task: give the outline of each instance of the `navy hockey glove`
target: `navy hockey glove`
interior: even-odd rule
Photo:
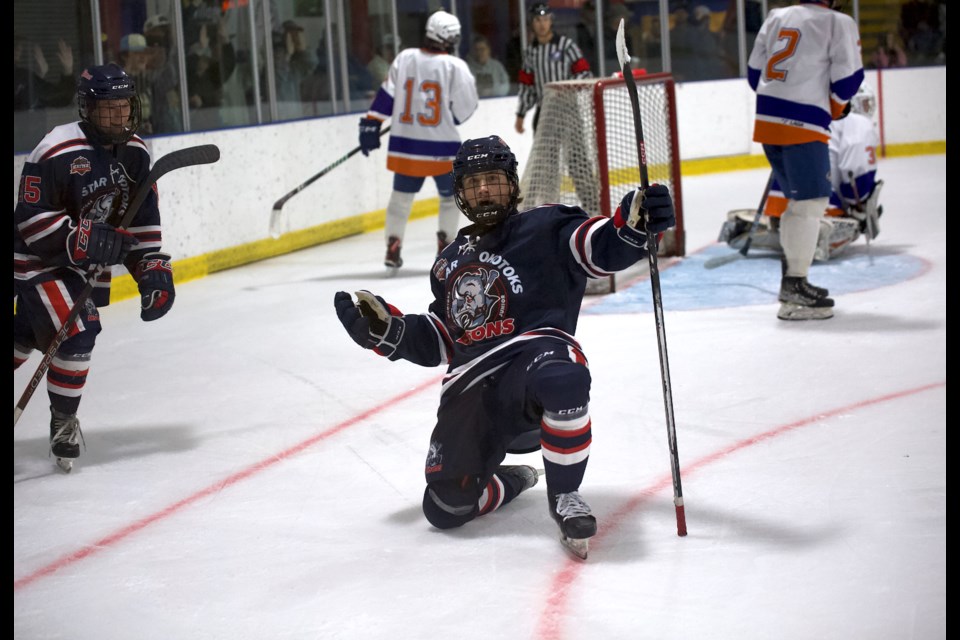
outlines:
[[[646,243],[646,232],[658,234],[674,226],[676,221],[672,199],[666,185],[652,184],[646,189],[637,189],[626,194],[623,198],[614,216],[614,223],[622,240],[638,247]]]
[[[145,254],[136,265],[135,276],[141,297],[141,320],[150,321],[158,319],[167,313],[173,305],[175,294],[172,268],[169,255],[161,252],[151,252]]]
[[[95,265],[101,265],[108,266],[122,263],[132,247],[140,243],[129,231],[117,228],[105,222],[93,222],[88,219],[80,221],[76,228],[71,231],[67,238],[67,248],[68,256],[72,264],[85,267]]]
[[[370,118],[361,118],[359,125],[359,142],[363,155],[368,156],[370,151],[374,150],[380,147],[380,137],[381,121]]]
[[[349,293],[336,292],[334,300],[337,316],[353,340],[363,348],[370,349],[383,356],[390,357],[395,351],[403,336],[405,325],[399,310],[385,302],[383,298],[361,289],[356,294],[358,300],[355,305]]]

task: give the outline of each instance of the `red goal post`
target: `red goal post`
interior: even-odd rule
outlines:
[[[522,209],[546,203],[560,203],[580,206],[590,213],[612,216],[625,192],[639,186],[639,163],[632,107],[627,85],[622,77],[555,82],[545,85],[533,144],[521,178]],[[664,233],[660,243],[660,256],[684,256],[685,252],[680,164],[674,79],[670,73],[635,75],[643,124],[647,168],[650,182],[667,185],[674,200],[677,219],[676,227]]]

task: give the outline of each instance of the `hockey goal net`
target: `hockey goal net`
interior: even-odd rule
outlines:
[[[580,206],[589,213],[612,215],[626,192],[639,186],[639,163],[636,132],[628,86],[622,78],[609,78],[565,81],[546,84],[534,140],[521,180],[522,205],[524,209],[546,203],[556,203]],[[658,255],[681,256],[685,253],[674,81],[670,74],[635,75],[641,112],[649,182],[667,185],[675,203],[677,222],[676,227],[664,233],[660,241]]]

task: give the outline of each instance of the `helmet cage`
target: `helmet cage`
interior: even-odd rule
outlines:
[[[853,112],[863,115],[869,118],[873,118],[877,109],[877,103],[876,96],[870,88],[862,84],[859,89],[850,102]]]
[[[520,191],[516,158],[507,145],[496,135],[484,139],[468,140],[463,143],[453,163],[454,187],[454,197],[459,208],[470,221],[479,225],[489,226],[498,223],[509,215],[516,207],[519,201]],[[466,188],[463,181],[467,176],[498,170],[505,174],[510,187],[508,202],[471,205],[466,197]]]
[[[141,123],[142,113],[140,100],[136,93],[135,81],[113,62],[105,65],[89,67],[82,72],[78,81],[77,96],[78,113],[82,122],[86,123],[100,144],[124,144],[135,135]],[[101,128],[94,114],[99,108],[98,102],[108,100],[127,100],[130,106],[130,115],[119,134]]]

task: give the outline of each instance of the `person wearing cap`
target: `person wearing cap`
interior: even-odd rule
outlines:
[[[524,50],[523,61],[518,77],[519,89],[515,128],[518,133],[525,133],[524,121],[527,113],[534,108],[533,126],[534,132],[537,126],[544,85],[551,82],[573,79],[582,79],[592,77],[591,69],[579,46],[571,38],[553,32],[553,15],[547,3],[538,2],[532,4],[529,11],[534,38]]]
[[[164,15],[157,14],[149,17],[143,25],[143,35],[146,41],[146,53],[148,58],[144,91],[148,89],[151,97],[151,122],[152,133],[171,133],[184,131],[181,111],[179,65],[176,48],[172,46],[170,20]]]
[[[280,31],[275,31],[273,35],[274,52],[273,56],[278,105],[281,119],[299,118],[304,116],[302,85],[303,81],[310,76],[317,63],[314,53],[307,48],[304,35],[304,28],[292,20],[287,20],[282,23]]]
[[[145,35],[138,33],[130,33],[121,38],[119,48],[119,59],[120,65],[135,81],[137,95],[140,101],[141,109],[141,124],[138,132],[144,134],[149,134],[153,133],[151,121],[152,111],[152,104],[148,80],[148,70],[149,56]]]

